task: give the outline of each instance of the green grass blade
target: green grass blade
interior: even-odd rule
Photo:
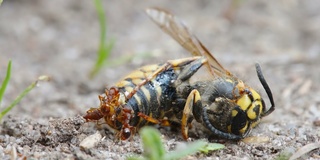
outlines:
[[[11,75],[11,63],[12,63],[10,59],[8,65],[7,69],[6,76],[3,82],[2,83],[0,90],[0,104],[1,106],[2,99],[5,91],[10,79]]]
[[[100,70],[103,66],[104,65],[106,64],[106,61],[114,45],[115,40],[112,40],[108,43],[109,44],[104,47],[106,48],[100,48],[98,52],[98,56],[95,64],[94,67],[90,73],[90,78],[93,78]]]
[[[124,55],[120,56],[115,60],[109,60],[106,62],[106,66],[109,67],[120,66],[118,65],[124,64],[133,60],[134,59],[140,60],[142,59],[146,59],[152,57],[151,53],[149,52],[144,52],[142,53],[132,54],[128,55]]]
[[[107,29],[106,18],[105,14],[101,0],[95,0],[95,7],[98,15],[100,27],[100,36],[99,49],[98,49],[96,62],[93,68],[90,73],[90,78],[93,78],[100,70],[106,62],[114,45],[115,40],[113,39],[108,42],[106,42],[107,33]]]
[[[21,101],[23,97],[29,93],[32,89],[36,87],[39,81],[48,81],[49,79],[49,77],[47,76],[40,76],[37,80],[27,87],[23,92],[19,94],[17,98],[6,108],[0,113],[0,122],[2,118],[17,104]]]
[[[104,48],[106,36],[106,32],[107,28],[106,29],[107,24],[106,26],[105,14],[101,0],[95,0],[95,8],[97,12],[99,20],[101,34],[100,35],[100,48]]]
[[[167,160],[176,159],[180,159],[188,155],[194,154],[194,153],[198,152],[201,148],[205,147],[206,144],[207,146],[207,142],[199,140],[200,141],[195,141],[190,143],[187,145],[188,147],[175,150],[175,151],[170,152],[166,154],[164,159],[169,159]]]
[[[206,154],[210,151],[222,149],[225,147],[223,144],[215,143],[208,143],[202,148],[200,148],[200,151]]]
[[[153,160],[162,160],[165,154],[166,153],[163,145],[161,140],[159,131],[154,128],[150,127],[143,127],[140,132],[140,133],[142,140],[144,151],[144,156],[146,159]]]
[[[152,160],[169,160],[180,159],[188,155],[190,155],[200,151],[206,153],[208,153],[208,151],[221,149],[225,147],[224,145],[216,143],[209,143],[202,140],[195,141],[190,143],[186,144],[187,147],[182,147],[168,153],[166,152],[160,137],[160,135],[159,131],[154,128],[150,127],[146,126],[148,127],[143,127],[140,131],[140,136],[142,140],[144,151],[142,156],[132,155],[127,158],[129,160],[141,160],[145,159]]]

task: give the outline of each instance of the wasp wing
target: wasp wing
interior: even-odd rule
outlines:
[[[169,12],[163,9],[157,8],[149,8],[145,11],[151,19],[165,32],[171,36],[174,39],[182,46],[194,56],[203,56],[207,58],[208,62],[206,65],[213,76],[223,76],[227,75],[228,76],[232,76],[232,74],[223,67],[212,55],[207,49],[189,30],[180,20]]]

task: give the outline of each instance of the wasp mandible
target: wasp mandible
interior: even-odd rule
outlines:
[[[93,108],[89,109],[84,117],[87,121],[95,121],[103,118],[108,125],[118,131],[117,137],[123,140],[127,139],[134,134],[136,130],[147,123],[158,124],[165,126],[170,126],[174,124],[180,125],[184,140],[188,138],[188,127],[194,119],[203,125],[214,134],[222,138],[236,140],[245,137],[261,118],[271,113],[275,109],[271,91],[263,76],[260,66],[256,64],[257,75],[267,93],[271,103],[271,107],[267,110],[264,102],[260,95],[250,87],[245,84],[224,68],[210,53],[195,36],[191,34],[185,26],[174,16],[170,13],[162,9],[154,8],[149,8],[146,11],[150,18],[194,56],[192,57],[174,60],[170,60],[165,63],[144,66],[131,73],[112,87],[106,90],[104,95],[99,96],[100,104],[100,108]],[[204,81],[197,81],[190,84],[190,79],[204,64],[208,69],[211,79]]]

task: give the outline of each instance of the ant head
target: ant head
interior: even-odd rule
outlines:
[[[122,128],[122,130],[120,132],[120,138],[121,140],[125,140],[131,137],[132,134],[130,128]]]
[[[105,94],[106,95],[99,95],[100,105],[100,107],[98,108],[91,108],[89,109],[84,117],[85,120],[86,118],[86,121],[95,120],[99,120],[104,117],[107,116],[111,116],[115,114],[114,111],[117,106],[119,106],[119,100],[120,94],[118,88],[114,87],[109,88],[111,89],[106,89]]]

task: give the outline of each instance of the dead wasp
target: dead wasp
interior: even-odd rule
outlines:
[[[136,132],[136,128],[144,125],[148,122],[165,126],[169,126],[174,121],[171,121],[172,117],[178,114],[182,110],[177,106],[181,106],[185,104],[175,102],[178,98],[178,97],[174,83],[177,80],[184,80],[188,76],[181,72],[185,72],[196,67],[200,68],[205,59],[201,57],[192,57],[188,58],[167,61],[165,64],[157,64],[144,66],[126,76],[124,79],[115,84],[115,86],[105,90],[105,95],[99,95],[100,103],[100,108],[93,108],[89,109],[84,117],[87,121],[98,120],[104,118],[105,122],[112,128],[118,131],[118,137],[123,140],[128,139],[132,134]]]
[[[260,95],[253,89],[234,76],[232,73],[223,68],[221,64],[216,60],[197,38],[189,32],[188,28],[181,23],[177,18],[170,13],[162,9],[154,8],[146,9],[148,16],[167,33],[194,56],[189,58],[168,61],[164,64],[160,64],[145,66],[133,72],[113,87],[106,89],[105,95],[99,96],[100,102],[100,108],[90,108],[84,118],[88,121],[104,118],[107,124],[118,131],[120,139],[127,139],[136,131],[136,127],[140,127],[147,122],[168,126],[174,123],[181,125],[182,134],[184,139],[188,139],[188,129],[193,119],[202,124],[215,135],[225,139],[238,140],[246,136],[252,128],[256,126],[261,118],[268,115],[274,111],[275,107],[271,91],[263,76],[260,66],[256,63],[256,69],[258,77],[267,94],[272,106],[267,110],[264,102]],[[210,75],[212,76],[210,80],[204,80],[191,83],[188,80],[204,65],[207,67]]]
[[[181,120],[181,125],[182,133],[184,138],[188,138],[188,125],[193,119],[202,124],[214,134],[225,139],[240,139],[246,136],[254,126],[256,126],[260,119],[268,115],[274,111],[275,107],[272,93],[263,75],[259,64],[255,65],[258,77],[267,94],[271,104],[271,107],[267,110],[264,101],[258,93],[223,67],[213,56],[207,49],[194,35],[190,33],[187,27],[169,12],[162,9],[154,8],[146,10],[151,19],[165,32],[173,38],[194,56],[203,56],[207,60],[204,64],[208,69],[212,78],[206,81],[198,81],[191,84],[187,81],[177,81],[175,83],[177,94],[186,99],[186,102],[183,111],[183,116]]]

